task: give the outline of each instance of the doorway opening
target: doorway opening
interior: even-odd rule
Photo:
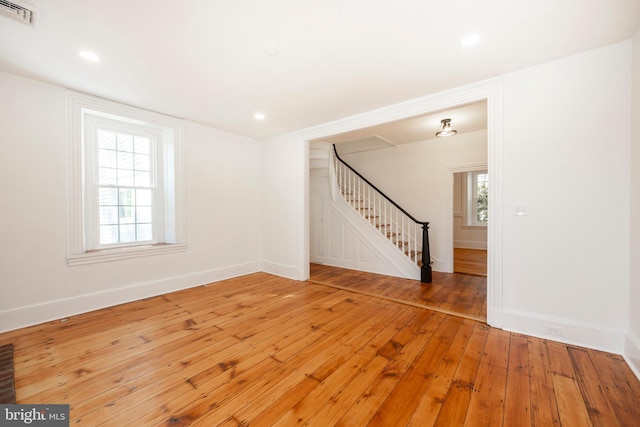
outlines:
[[[454,273],[477,275],[487,277],[487,229],[489,218],[488,206],[489,190],[489,174],[486,168],[473,169],[463,172],[454,172],[453,177],[453,247]]]
[[[310,281],[411,304],[417,304],[430,309],[486,321],[487,305],[487,227],[488,199],[485,193],[488,181],[487,101],[482,100],[383,124],[324,137],[309,141],[310,175],[309,197]],[[332,150],[334,145],[341,158],[375,185],[385,188],[385,193],[414,216],[430,223],[433,277],[433,283],[426,284],[398,269],[398,274],[383,272],[391,270],[392,258],[386,266],[383,251],[373,243],[370,247],[355,225],[346,223],[347,214],[341,213],[329,195],[331,177],[328,169],[320,163],[322,149]],[[457,188],[465,189],[475,202],[473,210],[459,216],[465,219],[464,228],[483,230],[483,241],[470,248],[468,243],[457,249],[478,249],[484,253],[483,272],[474,271],[477,279],[464,278],[460,273],[469,274],[469,270],[454,272],[454,240],[451,236],[452,199],[463,201],[460,193],[452,194],[448,184],[453,176]],[[458,133],[452,139],[435,136],[443,116],[452,117]],[[451,175],[451,164],[465,164],[460,172]],[[475,180],[476,186],[461,183],[462,178]],[[374,206],[368,208],[367,215],[377,216]],[[398,251],[392,244],[389,251]],[[455,209],[462,212],[462,206]]]

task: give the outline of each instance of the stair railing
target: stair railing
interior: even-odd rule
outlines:
[[[354,169],[340,158],[334,143],[330,168],[330,173],[334,178],[331,185],[333,197],[338,190],[347,202],[384,235],[400,250],[421,268],[421,282],[432,283],[432,272],[428,232],[429,226],[428,222],[418,220],[397,204]]]

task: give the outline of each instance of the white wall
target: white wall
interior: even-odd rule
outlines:
[[[376,186],[419,220],[428,221],[431,252],[434,261],[434,270],[453,272],[452,248],[453,244],[452,223],[453,201],[453,175],[452,168],[468,165],[487,164],[487,131],[483,131],[464,133],[448,138],[433,138],[423,141],[387,148],[343,155],[342,158]]]
[[[193,123],[187,123],[185,151],[187,227],[187,248],[185,252],[81,266],[67,267],[65,259],[65,92],[63,88],[0,72],[0,180],[3,184],[3,196],[0,200],[0,217],[3,225],[0,229],[0,331],[11,329],[102,307],[260,270],[261,266],[261,175],[262,171],[261,142]]]
[[[263,210],[262,214],[264,243],[262,250],[264,257],[264,271],[295,279],[304,280],[308,278],[309,264],[303,261],[304,252],[308,250],[308,222],[306,210],[308,200],[306,184],[309,172],[308,161],[308,144],[297,134],[293,133],[265,141],[263,156]]]
[[[564,329],[561,338],[621,349],[620,338],[624,332],[628,316],[627,289],[629,266],[629,154],[631,47],[630,42],[623,42],[503,76],[503,154],[504,162],[503,179],[504,199],[503,248],[504,308],[511,317],[506,323],[513,329],[546,333],[542,328],[556,320]],[[530,216],[514,216],[513,211],[516,204],[528,204]],[[540,319],[547,321],[541,326]]]
[[[635,370],[636,374],[640,377],[640,29],[633,39],[632,91],[631,124],[631,154],[630,158],[631,172],[631,216],[630,225],[631,253],[629,301],[629,330],[625,347],[627,359]]]

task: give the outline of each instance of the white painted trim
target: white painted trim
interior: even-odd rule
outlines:
[[[215,282],[262,271],[262,266],[260,262],[249,263],[215,269],[130,285],[98,292],[54,300],[38,304],[31,305],[0,311],[0,332],[4,332],[71,316],[142,299]]]
[[[310,276],[310,263],[309,259],[310,253],[310,202],[309,191],[310,173],[309,162],[310,144],[308,140],[304,140],[299,144],[300,150],[300,163],[303,169],[302,172],[304,178],[299,183],[299,192],[303,195],[302,204],[300,207],[300,216],[297,217],[301,219],[300,242],[302,252],[299,256],[299,264],[302,268],[300,269],[298,274],[295,278],[302,281],[308,280]]]
[[[487,88],[487,93],[488,159],[489,180],[492,184],[491,195],[489,202],[489,211],[493,217],[487,227],[487,247],[488,251],[487,274],[487,320],[489,325],[501,328],[500,315],[503,309],[503,268],[502,259],[503,249],[502,240],[503,230],[502,213],[504,208],[503,201],[503,162],[502,151],[503,147],[502,136],[502,85],[500,81],[491,88]]]
[[[455,173],[470,172],[488,170],[488,163],[472,163],[470,164],[465,164],[448,166],[448,170],[453,174]]]
[[[484,81],[426,96],[306,129],[298,132],[301,141],[319,140],[333,135],[419,115],[448,108],[452,106],[470,103],[483,100],[487,100],[487,133],[489,178],[492,183],[492,196],[489,200],[489,208],[492,213],[492,221],[488,228],[488,243],[487,318],[488,324],[498,328],[502,327],[500,314],[503,307],[502,235],[502,211],[503,207],[502,178],[502,85],[501,79],[490,79]],[[303,271],[309,264],[308,227],[305,234],[306,244],[301,247],[299,270]],[[305,180],[301,197],[308,204],[309,179],[307,170],[302,176]],[[309,209],[306,205],[304,222],[308,223]]]
[[[165,254],[185,251],[187,248],[187,244],[155,244],[157,245],[139,246],[134,246],[123,248],[108,249],[93,251],[77,255],[68,255],[66,258],[68,266],[74,266],[127,259],[149,256]]]
[[[444,272],[453,271],[453,259],[449,262],[441,260],[437,258],[435,258],[432,254],[431,258],[432,266],[432,270],[435,271],[440,272]]]
[[[278,276],[287,278],[295,280],[300,280],[301,272],[302,270],[297,266],[287,265],[266,261],[261,262],[261,269],[260,271]],[[307,270],[309,270],[309,263],[307,263]]]
[[[453,244],[454,248],[465,249],[475,249],[486,250],[487,246],[486,242],[473,241],[469,240],[454,240]]]
[[[610,328],[595,324],[551,317],[539,314],[509,310],[502,310],[500,320],[505,330],[568,344],[595,349],[622,355],[625,337],[625,331],[621,329]],[[558,329],[562,330],[561,334],[553,333],[549,329]]]
[[[629,330],[626,334],[625,338],[624,347],[623,357],[638,379],[640,380],[640,339],[634,332]]]

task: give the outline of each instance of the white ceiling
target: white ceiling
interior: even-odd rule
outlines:
[[[37,23],[34,28],[0,16],[0,69],[250,136],[264,138],[327,122],[516,70],[632,37],[640,25],[640,0],[447,0],[231,0],[125,0],[25,0],[36,9]],[[77,55],[79,49],[90,49],[102,57],[100,63],[88,63]],[[472,47],[462,47],[459,42],[467,33],[480,33],[480,42]],[[265,55],[266,45],[276,45],[281,53],[277,56]],[[261,123],[252,117],[258,110],[267,116]]]
[[[452,128],[456,130],[458,135],[487,129],[487,110],[486,101],[481,101],[471,104],[455,106],[445,110],[433,112],[418,116],[343,133],[322,138],[321,141],[338,145],[339,154],[344,154],[383,148],[436,138],[435,134],[441,125],[441,120],[447,118],[451,119]]]

